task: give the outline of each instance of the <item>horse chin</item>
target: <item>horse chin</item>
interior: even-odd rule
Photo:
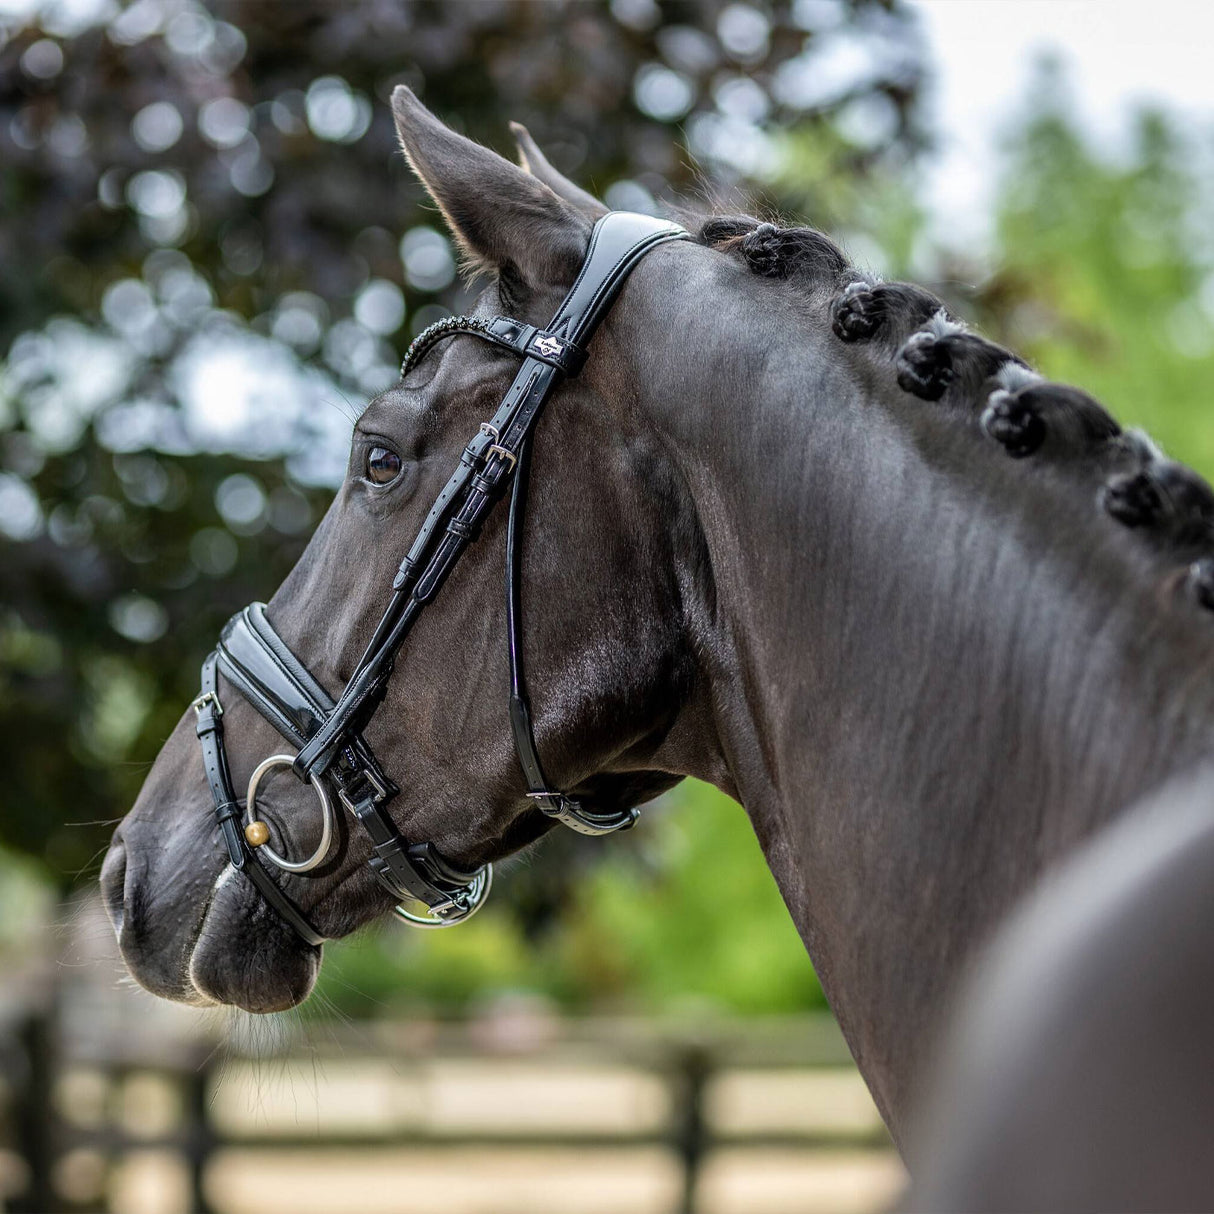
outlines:
[[[220,880],[187,964],[189,984],[199,997],[199,1002],[232,1006],[251,1013],[264,1014],[285,1011],[302,1003],[313,989],[320,970],[321,950],[306,944],[272,912],[250,914],[250,907],[238,892],[239,882]]]

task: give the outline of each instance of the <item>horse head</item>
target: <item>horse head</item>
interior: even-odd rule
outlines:
[[[338,698],[374,637],[406,550],[477,434],[488,460],[493,417],[519,370],[518,352],[473,339],[497,313],[538,329],[531,350],[538,359],[558,360],[564,343],[542,330],[580,273],[595,224],[607,209],[555,172],[520,127],[521,168],[447,129],[402,87],[392,99],[400,140],[410,164],[445,217],[469,265],[489,278],[469,321],[430,330],[409,351],[400,383],[370,402],[355,426],[345,481],[300,560],[259,616],[236,623],[206,692],[168,738],[133,808],[114,834],[101,882],[125,961],[138,981],[157,994],[196,1004],[229,1003],[257,1012],[290,1007],[307,996],[320,966],[319,938],[342,936],[392,907],[393,899],[368,866],[373,843],[348,814],[319,812],[337,799],[323,787],[337,767],[321,764],[300,781],[272,764],[255,778],[256,817],[245,840],[297,868],[315,851],[316,865],[300,875],[274,867],[272,877],[316,934],[276,912],[262,875],[231,866],[215,807],[237,820],[236,796],[267,758],[284,750],[278,731],[254,706],[258,663],[276,646],[316,681],[315,695]],[[695,696],[697,666],[684,613],[697,576],[696,526],[666,452],[637,414],[648,360],[659,358],[662,340],[644,351],[623,348],[617,334],[635,296],[673,291],[679,258],[659,249],[628,284],[583,373],[561,384],[535,435],[534,468],[518,585],[524,607],[518,632],[536,702],[532,730],[548,779],[575,798],[583,822],[624,824],[627,808],[670,787],[685,772],[668,741]],[[513,852],[545,833],[558,818],[532,796],[508,726],[507,597],[503,587],[504,508],[487,513],[479,541],[453,568],[441,594],[386,663],[372,708],[337,749],[339,762],[355,737],[399,792],[385,809],[402,842],[430,845],[416,865],[441,885]],[[252,670],[233,664],[242,643]]]

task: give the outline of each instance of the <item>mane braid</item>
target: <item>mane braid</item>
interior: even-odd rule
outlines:
[[[754,272],[764,277],[787,279],[803,273],[839,275],[847,266],[847,260],[840,248],[823,233],[808,227],[781,228],[771,223],[743,216],[711,218],[701,225],[698,239],[709,247],[727,252],[738,251]]]
[[[1214,613],[1214,489],[1193,471],[1164,457],[1147,436],[1135,431],[1125,432],[1099,403],[1077,388],[1047,382],[1015,354],[970,331],[936,296],[913,284],[884,282],[851,266],[838,246],[823,233],[808,227],[783,227],[744,214],[704,219],[695,235],[700,244],[741,259],[759,277],[803,283],[811,301],[820,300],[823,287],[833,291],[827,315],[834,336],[851,346],[869,345],[887,359],[899,387],[913,398],[941,406],[965,421],[975,434],[997,444],[1010,457],[1096,474],[1101,483],[1093,503],[1113,524],[1141,533],[1166,557],[1183,560],[1166,579],[1189,602]]]

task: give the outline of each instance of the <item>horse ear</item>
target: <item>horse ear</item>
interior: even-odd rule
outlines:
[[[544,182],[486,148],[452,131],[424,107],[411,90],[402,85],[393,90],[392,105],[399,139],[408,162],[444,216],[464,254],[475,267],[496,270],[531,287],[568,283],[575,277],[586,250],[591,226],[585,215],[562,198]]]
[[[516,140],[521,167],[546,185],[591,220],[596,220],[607,213],[609,208],[571,181],[552,166],[525,127],[518,122],[509,122],[510,129]]]

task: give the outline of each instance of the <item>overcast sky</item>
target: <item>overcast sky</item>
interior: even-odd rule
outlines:
[[[1115,146],[1132,103],[1148,99],[1163,102],[1214,129],[1214,73],[1210,67],[1214,43],[1214,1],[1201,0],[911,0],[922,17],[937,74],[937,86],[931,102],[936,129],[940,132],[940,154],[928,167],[927,195],[939,229],[953,240],[982,241],[990,214],[996,144],[1000,129],[1023,96],[1037,52],[1053,49],[1069,62],[1076,101],[1086,124]]]

